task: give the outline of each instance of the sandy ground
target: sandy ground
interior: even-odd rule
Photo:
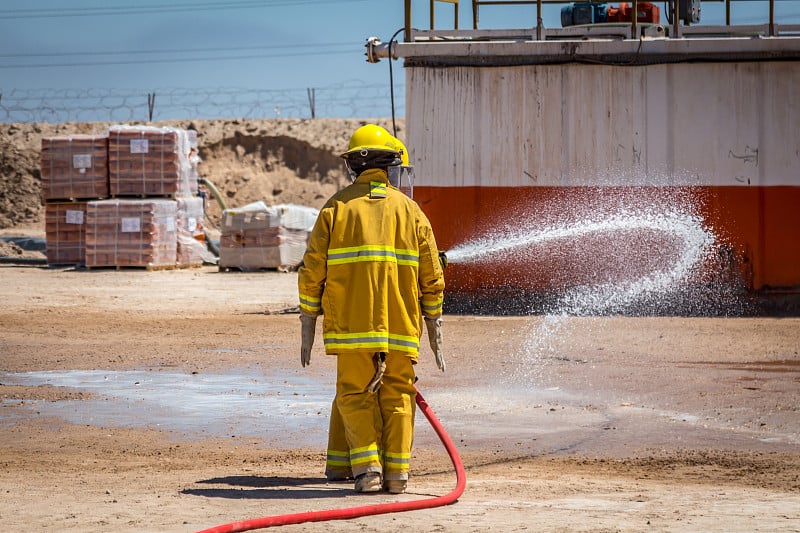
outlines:
[[[418,365],[419,387],[455,442],[467,470],[467,489],[456,504],[434,509],[283,527],[288,531],[791,531],[800,531],[800,319],[495,317],[447,316],[445,322],[448,372],[439,374],[427,347]],[[205,406],[210,431],[182,430],[178,413],[167,423],[154,423],[145,410],[134,425],[121,419],[93,417],[92,406],[107,405],[136,412],[136,405],[78,387],[19,384],[30,372],[60,370],[144,371],[149,375],[213,376],[227,371],[255,377],[289,398],[298,379],[321,384],[317,394],[327,403],[332,396],[333,362],[316,344],[311,368],[300,369],[295,275],[278,273],[218,273],[214,267],[175,271],[51,269],[0,264],[0,398],[0,515],[6,531],[191,532],[234,521],[280,514],[421,499],[447,494],[456,484],[452,465],[423,416],[418,418],[410,488],[406,495],[354,495],[350,484],[326,484],[323,477],[327,407],[285,415],[267,412],[255,422],[256,431],[214,431],[213,406]],[[243,405],[272,399],[255,395]],[[81,421],[58,413],[81,412]]]
[[[354,495],[350,484],[327,484],[322,475],[329,403],[333,395],[334,361],[323,354],[319,337],[310,368],[300,369],[295,275],[278,273],[220,273],[213,267],[174,271],[54,269],[3,263],[0,267],[0,513],[6,531],[109,532],[192,532],[238,520],[290,513],[424,499],[449,493],[455,485],[455,472],[439,441],[422,416],[418,418],[409,494]],[[456,504],[435,509],[284,527],[290,531],[731,531],[800,531],[800,318],[625,318],[445,316],[448,370],[440,374],[426,346],[418,366],[419,387],[457,446],[467,472],[467,489]],[[318,206],[346,180],[339,154],[359,120],[197,121],[176,125],[199,130],[203,176],[214,182],[230,207],[257,200]],[[104,132],[106,123],[77,124],[9,124],[0,126],[0,235],[43,237],[43,209],[38,161],[42,136]],[[0,255],[34,260],[43,256],[0,241]],[[97,386],[69,377],[89,375],[101,380]],[[218,218],[219,208],[213,204],[208,218]]]

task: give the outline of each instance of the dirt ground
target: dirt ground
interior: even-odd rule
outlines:
[[[296,273],[219,273],[216,267],[163,271],[50,268],[20,261],[0,263],[0,513],[6,531],[110,532],[192,532],[240,520],[290,513],[424,499],[451,493],[456,482],[453,466],[425,419],[418,415],[410,487],[406,495],[355,495],[350,484],[324,482],[325,438],[335,367],[317,339],[311,368],[300,368]],[[456,504],[434,509],[283,527],[288,531],[679,531],[800,531],[800,318],[497,317],[445,315],[446,374],[439,373],[426,346],[418,364],[419,387],[452,438],[466,467],[467,486]],[[198,121],[170,124],[199,131],[202,175],[216,185],[230,208],[257,200],[318,206],[347,180],[338,155],[359,120],[332,120]],[[44,236],[38,152],[43,136],[104,132],[108,124],[0,124],[0,236]],[[119,376],[141,392],[125,398],[103,385],[95,388],[63,380],[82,371]],[[174,383],[173,405],[152,407],[146,381]],[[43,255],[0,240],[0,257],[35,260]],[[215,395],[208,384],[223,377],[234,380],[227,395]],[[234,421],[220,423],[218,413],[234,401]],[[50,376],[44,384],[30,384],[34,376]],[[219,207],[212,204],[208,218],[219,217]],[[204,386],[191,392],[185,383]]]
[[[283,527],[288,531],[720,531],[800,531],[800,318],[645,318],[485,317],[446,315],[447,373],[439,373],[427,346],[420,357],[418,385],[451,436],[466,467],[467,487],[456,504],[434,509]],[[454,469],[434,433],[419,415],[409,491],[402,496],[353,494],[351,484],[326,483],[323,477],[327,409],[295,417],[264,414],[263,431],[242,435],[188,431],[151,422],[145,412],[137,425],[92,417],[90,400],[121,401],[80,387],[19,385],[20,378],[33,371],[82,370],[169,372],[200,377],[243,370],[277,386],[280,394],[292,396],[291,379],[309,379],[324,383],[323,398],[332,398],[333,360],[323,354],[319,337],[310,368],[299,368],[299,317],[291,311],[296,302],[295,273],[218,273],[215,267],[172,271],[55,269],[34,266],[0,265],[0,349],[3,358],[0,373],[0,515],[6,531],[153,532],[192,532],[235,521],[280,514],[422,499],[449,493],[455,485]],[[82,424],[52,413],[60,404],[85,414]],[[301,421],[312,428],[308,438],[297,438],[292,426]]]

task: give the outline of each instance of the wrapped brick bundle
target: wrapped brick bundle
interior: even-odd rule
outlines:
[[[109,184],[110,194],[115,197],[130,196],[144,197],[153,196],[191,196],[197,193],[197,173],[193,172],[190,157],[192,149],[189,133],[185,130],[169,127],[130,126],[122,125],[109,127]]]
[[[203,199],[199,197],[180,197],[176,199],[177,205],[177,265],[182,266],[200,266],[205,262],[216,262],[214,256],[208,252],[205,242],[204,219],[204,208]]]
[[[70,202],[68,203],[47,203],[45,211],[46,253],[48,264],[53,265],[83,264],[85,259],[85,235],[87,202]]]
[[[106,200],[89,202],[87,206],[86,223],[86,254],[85,263],[87,267],[167,267],[176,265],[177,233],[176,222],[177,204],[174,200],[158,199],[147,200]]]
[[[109,197],[108,166],[108,137],[104,135],[73,135],[67,136],[43,138],[41,142],[40,163],[42,182],[44,200],[96,199]]]
[[[290,204],[268,207],[262,202],[256,202],[239,209],[229,209],[223,212],[220,246],[219,269],[236,269],[246,271],[263,269],[294,270],[301,264],[306,247],[308,235],[313,226],[319,211],[314,209]]]
[[[188,177],[190,185],[194,184],[195,189],[193,194],[197,193],[199,180],[199,164],[202,160],[199,156],[199,151],[198,134],[196,130],[191,130],[186,130],[188,152],[189,172]]]

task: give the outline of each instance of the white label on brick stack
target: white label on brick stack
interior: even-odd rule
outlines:
[[[176,231],[176,221],[175,217],[167,217],[166,220],[166,227],[168,232],[172,232]]]
[[[139,232],[141,227],[140,218],[136,217],[123,217],[121,220],[121,230],[123,233],[134,232]]]
[[[148,139],[131,139],[130,142],[130,152],[134,154],[141,154],[148,153],[149,149]]]
[[[87,168],[92,168],[92,154],[73,154],[72,158],[73,168],[79,169],[79,173],[85,173]]]
[[[84,214],[83,211],[73,210],[66,210],[66,223],[73,224],[83,224],[83,218]]]

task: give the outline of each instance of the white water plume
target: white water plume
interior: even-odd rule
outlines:
[[[693,271],[707,257],[715,242],[715,235],[703,228],[702,219],[696,215],[669,208],[656,211],[625,209],[607,216],[581,220],[571,223],[535,229],[521,229],[467,243],[448,251],[448,260],[453,263],[485,262],[495,260],[502,254],[515,249],[528,248],[564,239],[575,240],[595,235],[617,233],[624,238],[638,232],[658,232],[677,241],[679,245],[675,255],[661,258],[664,266],[637,278],[594,285],[587,284],[567,289],[559,299],[554,314],[582,315],[612,312],[637,303],[643,299],[665,294],[673,291],[690,278]]]
[[[586,218],[542,227],[523,227],[466,243],[447,252],[450,263],[490,263],[503,260],[505,256],[528,257],[532,264],[547,265],[547,253],[560,252],[565,242],[585,240],[588,245],[575,247],[570,258],[579,271],[581,266],[593,265],[601,272],[608,266],[602,260],[602,254],[646,254],[656,260],[647,262],[649,270],[622,263],[622,274],[613,281],[603,281],[593,284],[585,280],[580,285],[559,287],[558,283],[553,284],[554,302],[543,317],[535,319],[536,324],[528,333],[519,354],[521,364],[511,368],[509,378],[513,381],[528,382],[545,380],[544,366],[559,358],[574,316],[593,316],[647,308],[662,311],[676,304],[697,304],[697,297],[692,292],[692,277],[706,262],[716,248],[716,237],[704,224],[702,218],[688,210],[684,201],[682,208],[660,202],[658,206],[599,210]],[[613,239],[617,247],[613,250],[594,250],[591,238]],[[654,238],[660,242],[670,242],[669,246],[659,246],[647,241]]]

